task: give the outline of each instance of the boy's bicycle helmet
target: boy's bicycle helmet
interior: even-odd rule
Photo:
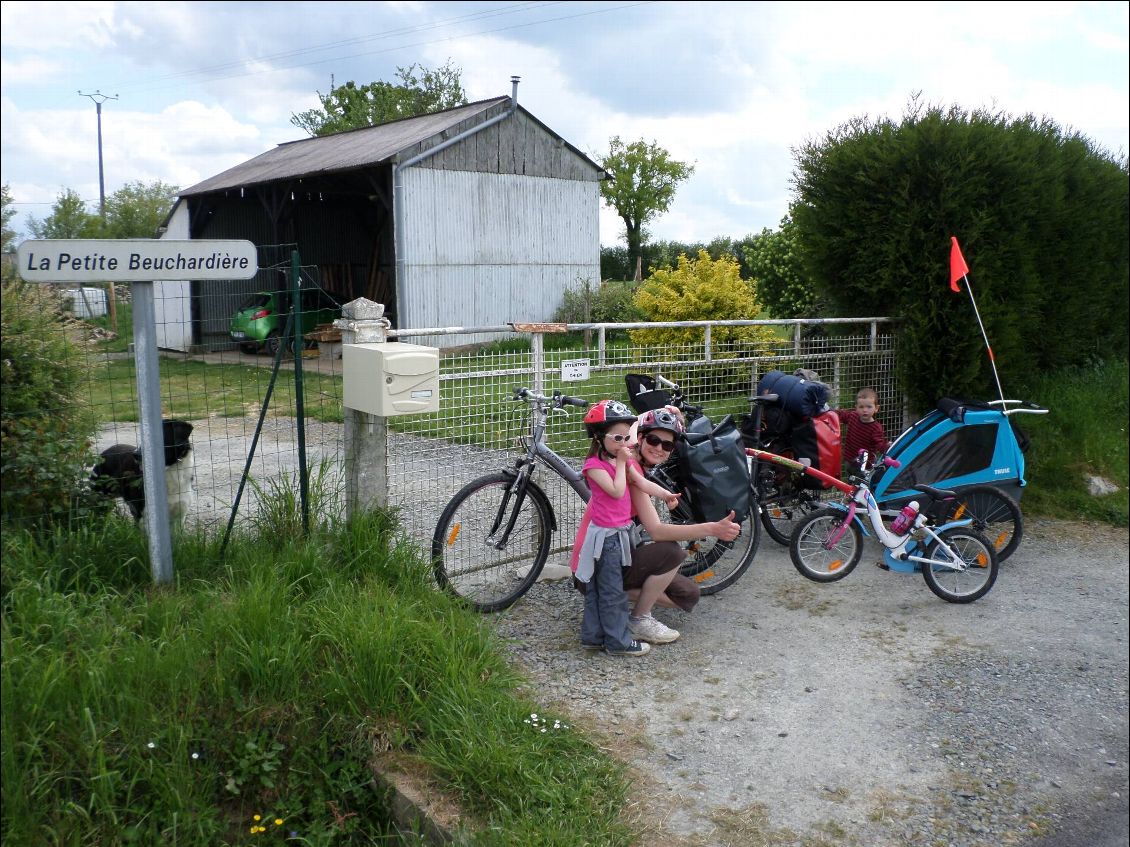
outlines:
[[[630,424],[636,420],[636,416],[622,402],[615,400],[602,400],[591,406],[584,418],[586,430],[590,437],[595,437],[612,424],[621,422]]]
[[[676,436],[680,436],[685,432],[685,428],[679,417],[667,408],[662,408],[644,411],[638,418],[637,427],[637,432],[641,435],[654,430],[664,430],[670,432]]]

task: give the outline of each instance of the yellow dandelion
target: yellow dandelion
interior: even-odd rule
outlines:
[[[281,826],[284,822],[284,820],[280,818],[275,818],[274,822],[276,826]]]
[[[257,821],[261,820],[261,816],[257,814],[256,814],[254,815],[253,816],[253,821]]]

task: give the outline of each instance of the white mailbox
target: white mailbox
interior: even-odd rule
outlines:
[[[403,343],[363,343],[342,345],[343,403],[345,407],[383,417],[437,411],[440,407],[439,396],[439,350],[435,348]]]

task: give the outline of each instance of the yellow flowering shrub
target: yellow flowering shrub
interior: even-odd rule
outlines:
[[[741,278],[738,261],[726,255],[714,260],[703,250],[694,259],[680,253],[676,267],[659,269],[641,283],[635,297],[635,304],[651,322],[756,319],[761,311],[753,284]],[[774,337],[768,327],[713,327],[712,332],[712,352],[720,358],[754,354],[765,351]],[[633,344],[670,349],[702,344],[704,329],[687,327],[631,330],[630,334]]]

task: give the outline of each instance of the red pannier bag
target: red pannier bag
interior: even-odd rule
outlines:
[[[796,460],[809,459],[812,467],[838,479],[840,475],[842,461],[840,423],[835,411],[829,411],[818,415],[794,420],[790,433],[791,452]],[[811,488],[826,488],[831,486],[806,475],[797,482]]]

